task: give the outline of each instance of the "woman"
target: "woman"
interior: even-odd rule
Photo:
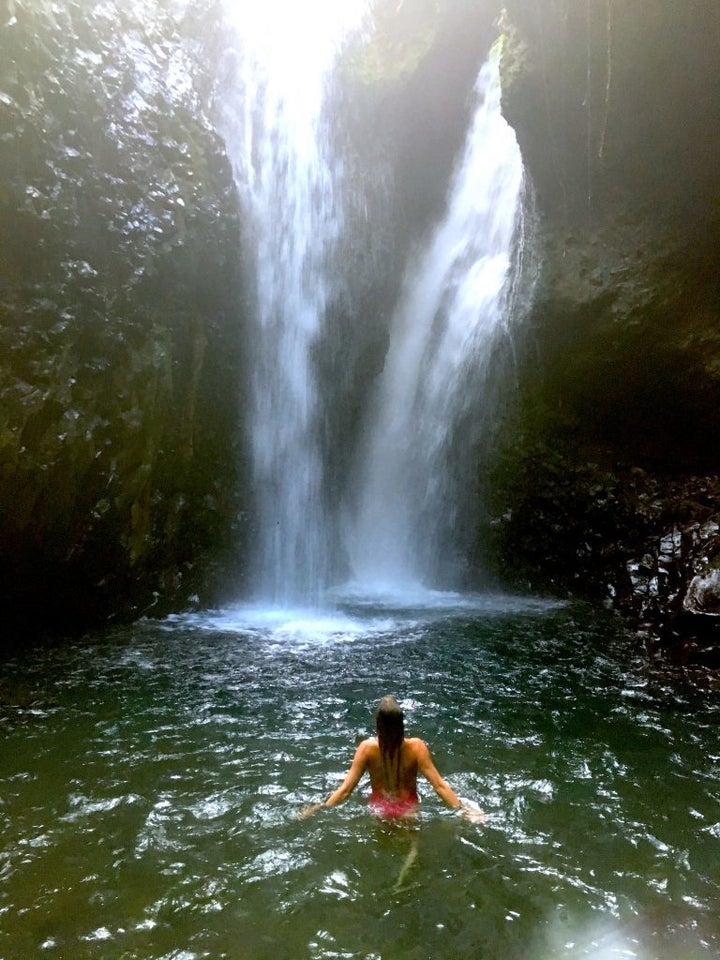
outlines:
[[[413,817],[418,812],[417,773],[422,773],[446,805],[457,810],[465,818],[481,822],[484,818],[482,811],[458,797],[436,769],[427,745],[420,738],[405,738],[404,733],[404,720],[402,710],[393,696],[386,696],[380,700],[375,717],[378,737],[366,739],[358,746],[350,768],[342,784],[322,803],[313,804],[303,810],[300,816],[309,816],[323,807],[334,807],[348,798],[365,772],[369,772],[371,787],[370,808],[376,815],[387,818]]]

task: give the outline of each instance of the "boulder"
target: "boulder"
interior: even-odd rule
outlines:
[[[705,616],[720,617],[720,568],[714,568],[702,574],[696,575],[691,581],[683,601],[683,609],[690,613],[700,614]]]

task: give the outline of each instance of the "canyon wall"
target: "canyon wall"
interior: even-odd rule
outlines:
[[[520,332],[519,403],[508,419],[496,484],[494,543],[504,572],[556,591],[568,590],[606,599],[692,655],[700,635],[713,645],[716,602],[710,589],[719,559],[720,481],[720,8],[711,0],[681,6],[668,0],[592,0],[582,3],[509,1],[504,16],[503,110],[516,131],[534,193],[535,249],[539,264],[535,303],[526,329]]]
[[[212,79],[199,65],[211,62],[210,51],[203,51],[192,4],[179,20],[163,9],[75,3],[63,4],[13,1],[0,40],[0,394],[0,577],[7,644],[41,632],[74,631],[114,616],[130,617],[212,598],[232,568],[239,543],[242,462],[238,451],[241,283],[237,259],[239,220],[236,196],[223,147],[208,118],[206,101]]]

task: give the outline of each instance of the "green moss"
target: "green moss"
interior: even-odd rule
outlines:
[[[350,77],[368,86],[397,83],[413,73],[434,46],[442,21],[443,5],[436,0],[417,0],[413,3],[400,3],[385,0],[376,4],[373,14],[372,27],[367,35],[349,48],[344,58],[343,67]]]

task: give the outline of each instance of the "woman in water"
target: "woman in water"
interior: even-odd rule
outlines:
[[[435,767],[428,747],[420,738],[405,738],[403,712],[394,697],[386,696],[380,700],[375,717],[378,737],[364,740],[358,747],[350,768],[342,784],[322,803],[313,804],[303,810],[300,816],[309,816],[323,807],[334,807],[348,798],[366,771],[370,774],[371,792],[369,801],[372,812],[384,818],[404,818],[413,816],[418,812],[417,773],[421,772],[447,806],[455,809],[467,819],[482,821],[485,817],[479,808],[459,798]]]

